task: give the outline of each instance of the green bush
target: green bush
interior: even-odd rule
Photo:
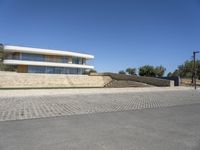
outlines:
[[[126,72],[122,70],[121,70],[117,73],[120,74],[126,74]]]
[[[164,74],[166,70],[167,69],[162,66],[158,66],[156,67],[149,65],[145,65],[139,68],[139,75],[142,76],[157,77],[162,77]]]

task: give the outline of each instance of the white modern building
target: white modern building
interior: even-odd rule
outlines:
[[[57,50],[49,49],[34,48],[28,47],[15,46],[7,45],[1,45],[3,50],[3,64],[16,66],[17,70],[17,72],[26,73],[38,73],[59,74],[81,74],[83,73],[85,69],[93,69],[94,67],[90,65],[87,65],[87,61],[95,58],[94,57],[93,55],[78,53],[74,52]]]

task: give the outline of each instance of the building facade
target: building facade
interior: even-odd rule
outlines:
[[[49,49],[45,49],[26,47],[16,46],[6,45],[2,45],[3,53],[3,64],[16,66],[17,70],[17,72],[24,73],[37,73],[58,74],[83,74],[84,70],[87,69],[93,69],[94,67],[90,65],[87,65],[87,61],[93,59],[94,57],[95,56],[91,55],[79,53],[67,51],[55,50]]]

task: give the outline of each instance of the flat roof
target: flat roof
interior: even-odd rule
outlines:
[[[17,46],[7,45],[3,45],[3,48],[5,52],[22,52],[27,53],[40,54],[53,55],[66,56],[70,56],[79,57],[87,59],[92,59],[95,57],[92,55],[86,54],[74,52],[66,51],[59,50],[47,49],[36,48],[28,47]]]

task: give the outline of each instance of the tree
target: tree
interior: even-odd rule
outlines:
[[[191,78],[193,75],[193,61],[187,61],[189,60],[186,61],[181,65],[178,66],[179,75],[182,77]]]
[[[86,70],[82,73],[85,74],[89,75],[91,73],[96,73],[98,72],[94,69],[88,69],[90,70]]]
[[[198,60],[197,63],[197,76],[200,81],[200,60]]]
[[[179,70],[177,69],[172,73],[172,77],[179,76],[180,76]]]
[[[126,71],[129,75],[135,75],[136,73],[136,68],[127,68]]]
[[[167,75],[167,77],[172,77],[173,73],[171,72],[170,71]]]
[[[154,71],[157,77],[162,77],[164,74],[166,70],[166,68],[161,65],[156,67],[155,66]]]
[[[193,64],[193,60],[188,60],[183,63],[184,64],[179,65],[177,69],[173,72],[173,76],[179,76],[185,78],[192,78],[194,74],[194,70],[193,66],[194,68]],[[200,60],[198,60],[196,61],[197,75],[198,79],[200,79]]]
[[[139,75],[142,76],[157,77],[162,77],[164,74],[166,70],[166,68],[161,65],[159,66],[154,67],[154,66],[149,65],[145,65],[139,68]]]
[[[155,77],[156,75],[154,67],[149,65],[145,65],[139,68],[139,74],[140,76],[144,76]]]
[[[3,60],[3,49],[0,43],[0,64]]]
[[[90,73],[96,73],[98,72],[94,69],[90,69],[89,72]]]
[[[126,72],[122,70],[121,70],[117,73],[120,74],[126,74]]]
[[[3,51],[1,43],[0,46],[0,71],[16,71],[16,66],[11,65],[7,65],[3,64]]]
[[[17,67],[13,65],[8,65],[2,64],[0,61],[0,71],[16,71],[17,69]]]

